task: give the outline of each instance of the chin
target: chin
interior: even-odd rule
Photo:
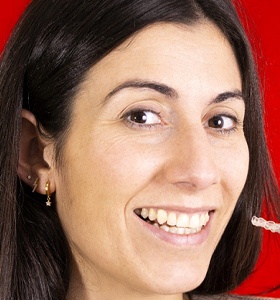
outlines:
[[[169,295],[173,295],[181,293],[186,293],[191,291],[195,289],[202,283],[205,278],[208,269],[206,267],[202,269],[198,267],[197,269],[189,268],[186,265],[186,269],[182,270],[178,270],[174,269],[170,274],[158,274],[157,280],[149,281],[150,286],[156,294]]]

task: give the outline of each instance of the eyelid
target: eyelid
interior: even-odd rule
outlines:
[[[163,109],[162,105],[155,100],[151,99],[146,99],[132,103],[124,108],[119,114],[118,116],[119,118],[123,118],[124,115],[131,112],[132,111],[140,111],[140,110],[144,111],[148,111],[159,112],[163,111]]]
[[[215,113],[211,114],[203,124],[205,124],[203,126],[208,130],[213,133],[220,134],[228,136],[232,134],[242,128],[243,128],[243,122],[240,121],[236,115],[237,114],[226,112],[225,113],[219,112],[220,113]],[[227,128],[222,127],[222,128],[217,127],[217,128],[209,126],[207,123],[215,117],[227,118],[231,120],[233,123],[233,125]]]
[[[242,113],[235,110],[230,107],[217,107],[219,108],[215,108],[209,112],[204,115],[203,120],[204,120],[203,123],[207,122],[209,120],[214,117],[217,117],[222,116],[230,118],[236,122],[236,124],[241,125],[243,125],[243,120]]]
[[[142,108],[135,106],[137,107],[132,108],[124,113],[121,117],[121,118],[126,125],[132,129],[145,130],[150,130],[159,128],[163,128],[166,124],[163,119],[160,111],[156,111],[150,108],[148,109]],[[147,114],[148,112],[154,114],[156,118],[158,118],[159,122],[153,122],[149,123],[149,121],[143,123],[134,121],[128,119],[135,113],[140,113],[142,112]]]
[[[126,118],[130,115],[134,113],[141,112],[150,112],[155,114],[159,116],[160,116],[161,113],[159,112],[157,112],[151,109],[135,108],[130,110],[129,110],[122,115],[122,118]]]
[[[146,99],[132,103],[123,109],[118,115],[118,119],[123,119],[130,114],[134,112],[144,111],[154,113],[161,117],[162,121],[166,121],[166,123],[170,123],[170,108],[163,103],[155,99]]]
[[[237,116],[233,115],[234,114],[224,113],[217,113],[219,114],[215,114],[208,119],[208,121],[215,117],[226,117],[231,119],[237,124],[241,124],[241,123]]]

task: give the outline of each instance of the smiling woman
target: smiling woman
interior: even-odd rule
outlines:
[[[0,89],[1,93],[1,143],[6,146],[1,148],[0,155],[2,169],[0,189],[2,202],[0,274],[0,299],[159,299],[174,300],[228,292],[246,278],[254,266],[261,240],[259,230],[251,225],[251,218],[259,214],[263,196],[274,207],[278,194],[265,143],[258,83],[250,48],[231,1],[168,0],[154,1],[71,1],[65,0],[53,1],[51,6],[42,0],[35,0],[26,11],[11,39],[1,61]]]
[[[52,160],[47,161],[52,170],[52,176],[49,171],[47,180],[53,178],[51,186],[56,190],[57,208],[66,236],[70,237],[70,247],[75,258],[77,272],[89,285],[96,284],[96,272],[101,283],[108,287],[114,286],[114,293],[125,284],[131,288],[125,292],[136,289],[144,293],[173,294],[194,289],[203,281],[212,255],[231,216],[237,200],[245,183],[248,169],[248,149],[242,126],[245,112],[244,100],[232,92],[228,98],[224,95],[230,91],[241,90],[241,79],[233,51],[217,28],[209,22],[202,22],[190,27],[186,25],[158,24],[147,27],[106,56],[90,70],[80,87],[73,105],[73,112],[63,150],[61,163],[56,167]],[[79,278],[69,284],[75,290],[72,286],[82,285]],[[101,291],[108,299],[112,288]],[[115,249],[109,255],[103,256],[109,249]],[[158,275],[160,266],[165,271]],[[22,179],[26,170],[21,169]],[[176,55],[169,54],[172,48]],[[138,217],[141,209],[142,218]],[[95,272],[88,271],[93,267]],[[226,161],[230,158],[232,163]]]

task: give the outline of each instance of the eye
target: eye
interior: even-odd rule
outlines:
[[[217,131],[228,132],[236,129],[236,126],[238,122],[237,118],[235,116],[223,115],[216,115],[208,120],[206,124],[206,127],[210,127],[211,128],[219,130]]]
[[[135,111],[129,112],[125,115],[126,120],[132,123],[142,125],[156,125],[161,123],[161,119],[158,113],[152,111],[144,110],[139,110]]]

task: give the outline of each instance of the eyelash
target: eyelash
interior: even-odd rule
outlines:
[[[161,127],[164,125],[162,120],[161,113],[155,111],[151,109],[133,109],[123,114],[122,118],[127,125],[133,129],[152,129],[156,128],[160,126]],[[216,132],[220,134],[230,135],[232,133],[238,130],[238,125],[242,124],[236,116],[226,113],[218,113],[220,114],[215,114],[210,117],[204,124],[209,122],[215,118],[227,118],[233,121],[233,127],[229,129],[220,128],[213,128],[209,126],[205,126]],[[135,122],[131,120],[129,120],[129,117],[136,113],[151,113],[157,116],[160,121],[159,123],[149,124],[147,124],[143,123],[143,124]]]
[[[229,135],[234,132],[238,130],[238,126],[242,126],[242,124],[239,119],[235,116],[227,113],[218,113],[220,114],[215,114],[208,119],[206,123],[214,119],[215,118],[224,117],[229,119],[233,121],[233,123],[234,123],[232,128],[228,129],[220,128],[222,129],[215,128],[217,129],[213,128],[209,127],[209,128],[214,130],[216,132],[220,134]]]
[[[137,129],[153,129],[156,127],[162,127],[163,125],[162,117],[160,112],[157,112],[151,109],[132,109],[123,115],[122,118],[129,127]],[[143,124],[135,122],[131,120],[129,120],[129,117],[136,113],[151,113],[157,116],[160,121],[159,123],[149,124]]]

